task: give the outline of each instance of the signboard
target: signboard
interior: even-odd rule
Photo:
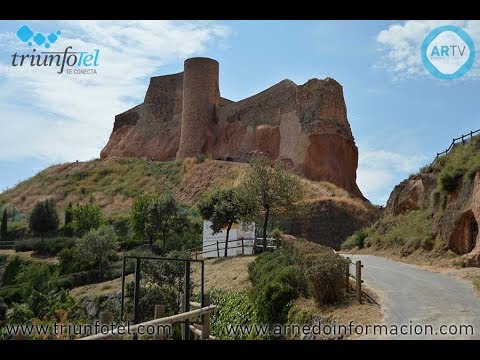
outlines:
[[[243,254],[248,255],[253,254],[253,246],[255,235],[255,223],[249,223],[247,224],[241,223],[239,224],[234,224],[230,230],[228,245],[227,256],[235,256],[242,255],[242,237],[243,239]],[[226,228],[221,230],[218,234],[213,234],[210,221],[204,221],[203,226],[203,257],[205,258],[222,257],[224,256],[226,236]]]

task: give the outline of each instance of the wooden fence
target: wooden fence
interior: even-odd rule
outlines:
[[[212,253],[216,253],[216,257],[220,257],[224,256],[225,247],[221,248],[220,245],[224,245],[227,241],[217,241],[211,244],[205,245],[200,248],[194,250],[195,259],[198,259],[198,256]],[[228,243],[241,241],[241,245],[232,246],[228,246],[228,250],[241,248],[242,250],[241,254],[245,256],[245,248],[251,247],[252,249],[259,248],[263,248],[263,243],[262,245],[263,238],[241,238],[237,239],[229,239]],[[277,248],[277,239],[273,238],[267,238],[267,250],[273,250]]]
[[[216,305],[211,305],[209,295],[205,293],[204,298],[204,307],[200,303],[190,302],[190,306],[194,309],[186,312],[170,316],[165,316],[165,305],[155,305],[155,319],[137,324],[128,327],[128,334],[134,339],[138,339],[138,335],[142,335],[138,329],[145,329],[151,327],[157,327],[158,331],[153,336],[153,340],[166,340],[166,335],[162,326],[171,325],[181,322],[183,326],[188,326],[188,330],[193,334],[194,339],[199,340],[216,340],[216,338],[210,334],[211,326],[210,314],[216,309]],[[120,336],[125,336],[122,331],[120,334],[118,327],[108,332],[87,336],[78,340],[112,340]],[[110,327],[112,320],[112,315],[108,312],[100,313],[100,324],[106,324]],[[190,324],[189,319],[198,319]],[[126,325],[122,323],[122,328],[125,329]]]
[[[436,156],[432,162],[431,164],[435,163],[435,162],[440,156],[448,154],[456,145],[464,145],[470,140],[474,137],[474,135],[480,132],[480,128],[479,130],[473,131],[467,134],[461,135],[460,137],[456,138],[453,139],[452,142],[448,148],[444,151],[436,154]]]
[[[345,274],[345,284],[346,292],[349,293],[354,292],[356,296],[357,301],[361,304],[365,298],[368,302],[377,304],[377,301],[364,291],[362,289],[362,284],[365,282],[362,278],[362,272],[363,266],[361,261],[354,262],[348,257],[346,257],[347,262]],[[355,270],[354,273],[350,269],[353,264]],[[352,278],[354,285],[353,287],[351,283]]]

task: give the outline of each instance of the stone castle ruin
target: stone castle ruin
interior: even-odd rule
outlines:
[[[235,102],[221,97],[219,90],[219,63],[213,59],[196,57],[187,59],[184,64],[184,72],[176,74],[152,77],[143,103],[115,117],[114,127],[108,143],[101,153],[101,157],[136,157],[164,161],[196,156],[200,154],[210,155],[215,159],[235,161],[248,161],[254,154],[264,154],[311,179],[329,181],[357,196],[363,197],[356,183],[356,173],[358,162],[358,153],[347,117],[347,113],[341,84],[330,78],[310,80],[301,86],[289,80],[285,80],[251,97]]]

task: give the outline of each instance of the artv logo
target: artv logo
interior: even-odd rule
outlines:
[[[431,74],[442,79],[455,79],[465,74],[472,66],[475,60],[475,48],[472,38],[463,30],[454,26],[448,25],[436,28],[427,35],[422,45],[421,54],[424,65]]]
[[[61,35],[61,31],[52,32],[47,35],[40,33],[34,34],[30,27],[24,25],[18,29],[16,33],[17,37],[23,42],[32,47],[31,52],[20,54],[16,51],[12,56],[12,67],[41,67],[46,68],[55,67],[59,68],[57,72],[59,74],[65,73],[68,74],[91,75],[96,75],[99,62],[99,56],[100,50],[96,49],[92,51],[73,51],[73,46],[68,46],[62,51],[38,51],[33,45],[42,46],[48,49],[56,42]]]

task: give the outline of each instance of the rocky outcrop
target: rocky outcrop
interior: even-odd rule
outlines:
[[[437,180],[435,175],[430,173],[420,173],[420,174],[405,180],[396,186],[390,195],[386,205],[385,212],[386,215],[397,215],[405,213],[412,210],[416,210],[429,207],[430,197],[437,184]]]
[[[342,86],[333,79],[313,79],[300,86],[289,80],[285,80],[249,98],[236,102],[221,98],[218,88],[218,63],[212,59],[196,58],[186,60],[184,73],[152,78],[143,103],[115,117],[114,127],[108,143],[101,153],[101,157],[137,157],[163,161],[209,153],[215,159],[239,161],[247,161],[252,155],[262,153],[280,162],[311,179],[329,181],[345,189],[356,196],[363,197],[356,184],[356,171],[358,163],[358,152],[348,121]]]

